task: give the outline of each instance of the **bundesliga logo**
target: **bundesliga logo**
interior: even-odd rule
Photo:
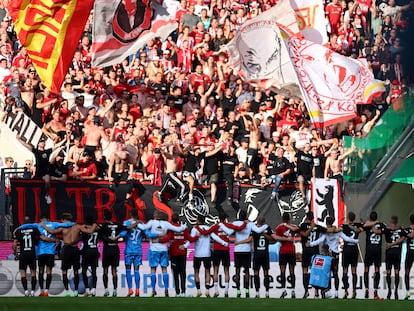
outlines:
[[[324,266],[325,260],[324,258],[315,258],[314,261],[314,263],[313,263],[315,267],[319,267],[322,268]]]

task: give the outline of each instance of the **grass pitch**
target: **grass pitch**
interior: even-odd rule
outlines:
[[[130,310],[151,311],[221,311],[259,310],[262,311],[268,310],[287,311],[297,310],[306,311],[319,311],[323,310],[344,311],[374,311],[391,310],[393,311],[402,310],[406,311],[412,309],[412,301],[397,301],[393,300],[385,301],[363,300],[339,300],[329,299],[325,300],[315,299],[264,299],[208,298],[149,298],[145,297],[141,298],[131,298],[119,297],[115,298],[93,297],[79,297],[75,298],[53,297],[10,297],[6,298],[0,298],[0,311],[23,311],[21,310],[38,311],[124,311]]]

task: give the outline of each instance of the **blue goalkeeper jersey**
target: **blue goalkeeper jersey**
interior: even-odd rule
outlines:
[[[56,242],[50,242],[40,239],[37,245],[36,252],[37,256],[42,255],[55,255],[56,249]],[[42,236],[49,237],[47,238],[55,239],[55,235],[50,233],[38,223],[32,224],[24,224],[18,228],[24,229],[27,228],[37,228]],[[75,224],[72,222],[66,222],[62,223],[54,222],[43,222],[47,227],[53,230],[60,228],[66,228],[71,227]]]

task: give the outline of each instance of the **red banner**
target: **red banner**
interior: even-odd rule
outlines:
[[[40,77],[48,89],[55,93],[59,93],[65,76],[67,72],[90,12],[93,4],[93,0],[14,0],[9,2],[8,11],[14,22],[14,28],[22,45],[26,48],[31,59]]]
[[[235,220],[240,209],[247,210],[249,220],[254,221],[260,216],[264,216],[269,225],[274,229],[281,221],[281,215],[285,212],[290,213],[292,223],[299,224],[303,221],[308,208],[299,191],[296,187],[287,187],[280,189],[279,201],[271,200],[271,188],[266,189],[249,185],[241,185],[239,203],[231,201],[227,198],[225,185],[218,187],[217,204],[212,208],[210,201],[210,187],[200,187],[195,189],[194,194],[195,204],[190,204],[187,199],[181,204],[176,203],[174,189],[170,189],[167,195],[171,199],[165,203],[158,200],[156,196],[159,187],[136,182],[132,194],[132,202],[125,202],[126,185],[111,185],[106,182],[91,182],[87,183],[74,181],[66,183],[52,183],[51,191],[52,203],[48,206],[44,199],[44,185],[42,181],[15,179],[12,182],[12,191],[13,221],[14,225],[22,224],[26,215],[35,221],[39,220],[40,216],[46,214],[54,221],[58,220],[63,212],[71,212],[77,222],[83,222],[86,215],[91,215],[96,218],[98,222],[102,222],[104,208],[112,209],[115,220],[121,221],[128,217],[128,210],[134,207],[138,209],[140,219],[144,221],[151,219],[155,210],[159,210],[164,213],[166,219],[170,219],[173,212],[179,213],[182,220],[194,225],[199,214],[206,216],[207,223],[217,222],[219,210],[227,213],[230,220]]]

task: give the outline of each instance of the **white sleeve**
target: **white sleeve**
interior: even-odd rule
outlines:
[[[318,245],[322,243],[326,238],[326,234],[322,234],[318,239],[312,242],[310,242],[310,246],[313,247]]]
[[[145,224],[141,223],[137,225],[138,228],[143,231],[148,230],[150,230],[152,226],[152,222],[154,221],[151,220],[149,221]]]
[[[234,230],[227,227],[222,223],[219,224],[220,228],[221,229],[228,235],[230,236],[231,235],[234,233]]]
[[[251,229],[252,231],[256,233],[260,233],[259,234],[264,232],[266,229],[267,231],[268,225],[266,224],[260,227],[258,227],[253,223],[252,222]]]
[[[170,223],[166,221],[163,223],[165,223],[165,227],[167,227],[164,229],[179,233],[185,230],[186,226],[187,225],[182,225],[178,227],[173,225]]]
[[[192,228],[190,233],[191,237],[195,237],[199,234],[196,234],[200,232],[194,227]]]
[[[359,243],[359,240],[358,239],[354,239],[347,236],[342,232],[340,232],[339,235],[344,241],[351,243],[355,243],[355,244]]]
[[[211,238],[218,243],[224,246],[228,246],[228,242],[226,242],[219,237],[218,235],[213,232],[210,235]]]

